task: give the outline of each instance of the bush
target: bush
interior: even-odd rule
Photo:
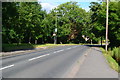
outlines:
[[[10,51],[21,50],[34,49],[34,46],[30,44],[2,44],[2,52],[6,52]]]
[[[115,60],[119,63],[120,63],[120,47],[116,48],[117,47],[113,48],[112,53],[112,57],[116,59]]]

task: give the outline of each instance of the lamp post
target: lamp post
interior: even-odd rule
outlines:
[[[57,44],[57,14],[56,15],[56,22],[55,26],[56,28],[55,28],[53,36],[54,36],[54,44]]]
[[[107,0],[106,11],[106,38],[105,49],[107,52],[108,44],[108,8],[109,4],[108,0]]]
[[[57,44],[57,17],[61,15],[59,13],[58,15],[56,11],[56,17],[55,30],[53,35],[54,37],[54,44]]]

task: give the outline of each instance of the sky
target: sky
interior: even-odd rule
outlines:
[[[87,11],[89,11],[90,2],[98,2],[98,0],[38,0],[42,6],[42,9],[47,11],[49,14],[50,10],[51,10],[58,6],[59,5],[63,3],[71,1],[75,1],[78,2],[78,5],[81,5],[79,6]]]

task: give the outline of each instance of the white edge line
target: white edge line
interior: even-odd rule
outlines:
[[[15,65],[14,64],[1,68],[0,69],[1,70],[12,67]]]

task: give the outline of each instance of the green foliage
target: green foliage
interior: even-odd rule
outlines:
[[[100,41],[102,38],[105,39],[105,27],[106,21],[105,23],[106,17],[106,3],[104,2],[102,3],[92,2],[90,7],[90,11],[88,12],[87,12],[78,5],[77,2],[69,1],[71,2],[68,2],[58,5],[58,7],[52,10],[51,11],[50,13],[46,13],[46,11],[43,11],[41,5],[36,2],[6,2],[2,4],[2,11],[3,17],[2,24],[3,22],[2,28],[3,26],[2,34],[3,38],[3,43],[37,43],[37,41],[40,43],[53,43],[53,33],[57,33],[58,43],[78,43],[85,42],[85,41],[82,37],[82,35],[86,35],[85,36],[90,38],[89,41],[89,42],[92,40],[96,42]],[[120,36],[119,38],[120,32],[120,14],[120,10],[118,6],[115,5],[119,5],[119,2],[110,2],[109,5],[109,36],[108,36],[110,43],[111,46],[119,46],[120,44]],[[57,28],[58,32],[55,32],[55,28]]]
[[[91,18],[92,22],[91,23],[93,24],[93,28],[92,31],[95,35],[95,37],[104,37],[105,39],[105,34],[106,20],[106,3],[104,2],[100,3],[94,2],[92,2],[90,8],[92,12]],[[109,25],[108,30],[109,28],[108,33],[109,34],[108,37],[110,41],[110,46],[120,46],[120,36],[119,38],[120,32],[120,27],[119,29],[120,25],[120,22],[119,24],[120,18],[120,14],[119,14],[120,12],[118,4],[119,6],[119,2],[109,2],[109,22],[107,23],[109,23],[108,27]]]
[[[32,49],[36,48],[31,44],[2,44],[2,51],[5,52],[18,50],[23,50]]]
[[[42,37],[40,35],[42,34],[43,30],[41,26],[42,25],[42,21],[44,17],[44,14],[46,14],[46,12],[41,10],[41,5],[36,2],[22,2],[14,3],[16,2],[9,3],[11,2],[5,2],[4,4],[4,1],[2,7],[4,8],[2,9],[3,15],[3,21],[2,19],[3,27],[3,32],[2,30],[3,36],[3,43],[16,43],[27,42],[31,43],[31,39],[36,40],[37,40]]]
[[[53,22],[51,23],[55,24],[54,23],[57,25],[53,26],[53,28],[54,30],[56,26],[58,29],[58,31],[57,36],[58,36],[60,41],[63,42],[74,42],[79,43],[82,35],[80,35],[82,30],[85,26],[85,21],[87,16],[87,12],[83,9],[78,7],[80,6],[76,4],[78,3],[76,2],[71,2],[73,1],[65,3],[64,3],[60,5],[56,8],[52,10],[50,14],[51,14],[52,17],[53,15]]]
[[[119,71],[118,68],[119,66],[117,62],[109,55],[105,55],[107,60],[108,60],[109,65],[114,69],[114,70]]]
[[[116,48],[117,47],[113,48],[112,53],[112,57],[114,57],[119,64],[120,62],[120,47]]]

